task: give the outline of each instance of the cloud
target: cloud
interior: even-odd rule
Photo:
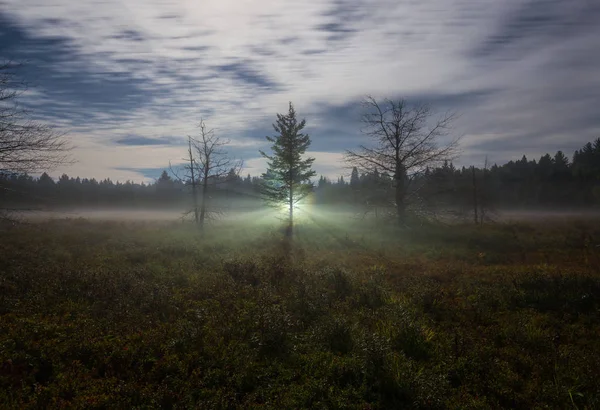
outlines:
[[[474,55],[479,57],[520,58],[523,54],[537,47],[545,47],[554,42],[560,42],[570,38],[575,37],[588,30],[597,31],[592,29],[600,16],[600,4],[583,0],[576,0],[567,3],[555,0],[532,0],[519,3],[506,13],[500,24],[486,36],[480,45],[473,50]]]
[[[58,35],[46,36],[32,33],[25,26],[14,21],[0,12],[0,59],[27,62],[15,72],[34,89],[35,93],[25,93],[23,104],[39,117],[67,122],[71,126],[93,121],[98,111],[111,114],[115,117],[126,116],[133,105],[139,107],[152,101],[151,96],[145,92],[148,82],[125,71],[106,71],[95,66],[94,62],[89,60],[70,37]],[[70,26],[61,19],[44,19],[40,27],[57,27]]]
[[[115,143],[120,145],[135,146],[169,145],[181,145],[185,143],[185,139],[182,138],[172,137],[149,138],[141,136],[132,135],[120,138],[119,138],[114,141]]]
[[[135,30],[124,30],[119,33],[108,38],[129,41],[137,42],[141,42],[145,40],[144,36],[142,34]]]
[[[168,169],[170,162],[176,165],[182,162],[185,155],[185,147],[169,145],[147,145],[142,148],[138,145],[122,145],[118,147],[107,145],[95,138],[90,138],[85,135],[73,135],[78,142],[76,163],[55,170],[51,175],[59,175],[63,173],[73,176],[102,179],[107,177],[113,180],[130,180],[138,182],[152,182],[152,177],[140,170],[150,169]]]
[[[429,103],[440,112],[450,108],[462,114],[455,128],[463,138],[463,163],[487,156],[499,162],[561,148],[568,153],[599,134],[600,124],[596,108],[600,100],[600,57],[597,52],[599,33],[600,5],[588,0],[559,1],[555,0],[433,0],[426,2],[399,2],[395,0],[308,0],[303,2],[238,0],[175,1],[106,0],[98,3],[69,0],[0,0],[0,56],[30,61],[22,75],[38,86],[25,100],[37,117],[65,129],[80,147],[74,154],[89,163],[81,172],[146,179],[141,169],[159,167],[182,154],[176,140],[164,140],[165,136],[193,135],[200,117],[234,142],[230,151],[258,171],[257,149],[269,147],[264,138],[277,112],[286,111],[288,101],[293,101],[300,116],[306,118],[314,152],[336,154],[363,141],[360,131],[360,98],[367,94]],[[331,155],[320,155],[314,166],[323,161],[323,172],[336,172]],[[127,164],[130,145],[135,144],[141,164]],[[86,149],[91,143],[100,154],[94,158]],[[108,158],[108,153],[123,150],[125,154]]]
[[[250,62],[234,62],[229,64],[219,65],[215,67],[216,70],[231,76],[235,80],[242,82],[251,86],[268,88],[273,89],[278,85],[275,82],[271,80],[254,68],[252,66]]]

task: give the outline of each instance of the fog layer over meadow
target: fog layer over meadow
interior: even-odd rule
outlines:
[[[149,222],[182,222],[186,220],[191,220],[192,216],[183,209],[162,209],[142,208],[138,209],[124,208],[77,208],[79,209],[49,210],[31,210],[19,212],[20,217],[26,220],[34,222],[56,219],[76,219],[81,218],[92,221]],[[558,209],[554,210],[542,209],[513,210],[508,209],[494,211],[488,222],[537,222],[545,220],[553,220],[600,219],[600,210],[570,210]],[[323,205],[311,205],[299,209],[299,222],[306,221],[316,216],[332,222],[343,223],[349,223],[364,219],[386,219],[385,210],[370,210],[348,207],[342,208]],[[277,210],[266,208],[255,210],[235,210],[219,212],[211,217],[213,223],[255,223],[259,222],[270,223],[276,223],[283,214]],[[443,222],[453,222],[457,223],[469,221],[470,214],[453,213],[437,214],[436,218]]]

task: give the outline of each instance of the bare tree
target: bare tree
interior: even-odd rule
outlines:
[[[451,131],[451,125],[457,116],[453,112],[436,119],[429,105],[421,104],[410,106],[403,99],[396,101],[387,99],[381,104],[374,98],[369,96],[363,102],[365,113],[362,118],[364,126],[362,132],[374,142],[371,146],[362,145],[356,150],[347,150],[344,159],[351,165],[366,172],[372,172],[376,169],[392,178],[393,183],[395,214],[400,223],[404,223],[411,180],[428,166],[433,166],[452,158],[457,154],[459,138],[454,138],[442,146],[438,145],[440,139],[449,135]]]
[[[19,104],[19,97],[27,90],[27,86],[24,82],[17,79],[16,72],[20,65],[8,62],[0,64],[0,174],[29,174],[52,170],[58,166],[71,162],[69,154],[71,147],[65,138],[63,133],[56,131],[52,126],[32,120],[28,111]],[[0,220],[6,220],[14,222],[14,213],[21,209],[12,209],[0,203]],[[8,190],[6,186],[0,185],[0,190]]]
[[[195,161],[193,146],[192,141],[192,137],[188,135],[188,148],[187,157],[182,159],[184,165],[182,167],[185,174],[180,175],[178,171],[174,169],[170,162],[169,167],[171,173],[176,179],[185,184],[191,186],[191,191],[193,203],[193,208],[184,213],[183,219],[192,212],[194,216],[194,221],[197,225],[199,222],[199,213],[197,187],[199,182],[197,168]]]
[[[242,165],[242,161],[234,160],[228,156],[224,148],[230,141],[215,135],[214,129],[207,129],[203,119],[199,123],[200,135],[197,140],[192,140],[197,154],[196,163],[199,174],[200,184],[202,191],[199,222],[202,226],[206,218],[208,201],[208,188],[229,181],[231,175],[238,175]]]
[[[194,221],[202,227],[210,213],[215,213],[209,207],[209,192],[210,188],[230,181],[232,175],[237,176],[242,166],[242,161],[233,159],[229,157],[224,147],[231,142],[227,139],[223,139],[215,134],[215,130],[207,128],[203,119],[198,123],[199,135],[196,139],[188,135],[188,157],[183,159],[186,163],[183,167],[186,175],[180,176],[170,167],[176,178],[186,183],[192,187],[193,207]],[[199,189],[202,193],[198,202]]]
[[[19,105],[18,99],[27,88],[24,83],[16,79],[16,70],[20,65],[9,63],[0,64],[0,173],[32,173],[50,170],[69,161],[68,153],[71,148],[65,138],[63,133],[58,132],[51,126],[37,122],[29,118],[29,112]]]

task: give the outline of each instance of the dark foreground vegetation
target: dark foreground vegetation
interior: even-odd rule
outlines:
[[[600,408],[600,223],[589,221],[533,225],[441,226],[425,225],[399,231],[381,226],[363,230],[355,223],[336,224],[315,218],[312,224],[300,224],[292,241],[274,226],[209,226],[202,234],[188,226],[113,222],[94,223],[83,220],[59,221],[7,228],[0,235],[0,408],[346,408],[373,409],[396,408]]]

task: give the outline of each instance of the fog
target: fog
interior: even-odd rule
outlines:
[[[502,211],[498,213],[498,220],[506,222],[514,221],[523,222],[534,222],[546,220],[565,220],[592,219],[596,219],[600,218],[600,210],[560,210],[512,210]]]
[[[186,220],[191,221],[192,216],[183,209],[174,209],[86,208],[58,210],[31,210],[19,211],[18,215],[21,219],[31,222],[40,222],[61,219],[83,219],[92,221],[147,222],[182,222]],[[511,222],[538,222],[546,220],[561,220],[600,219],[600,210],[555,210],[541,209],[513,210],[496,211],[490,217],[490,222],[504,223]],[[299,209],[297,213],[298,218],[317,215],[329,220],[353,220],[365,218],[375,218],[382,219],[381,212],[376,216],[375,211],[366,213],[364,209],[352,208],[343,208],[327,206],[313,206],[305,209]],[[280,216],[278,210],[265,209],[232,210],[211,214],[211,222],[235,222],[267,220],[275,221]],[[470,221],[470,215],[465,215],[450,217],[440,214],[436,216],[442,221],[459,223]]]
[[[43,221],[55,219],[76,219],[81,218],[89,220],[100,221],[174,221],[181,220],[183,211],[169,210],[159,210],[151,209],[143,210],[121,209],[76,209],[78,210],[24,211],[19,214],[21,217],[29,221]]]

